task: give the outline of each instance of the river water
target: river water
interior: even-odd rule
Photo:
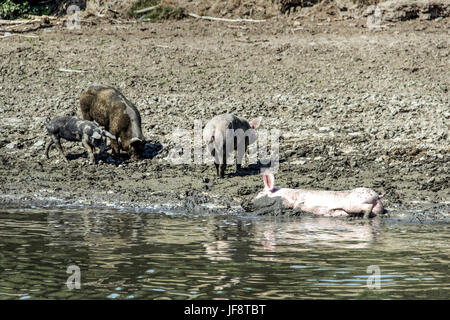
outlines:
[[[449,269],[450,237],[448,222],[430,223],[419,223],[410,219],[390,219],[366,221],[348,221],[334,218],[304,217],[276,217],[246,216],[234,214],[194,214],[141,212],[111,209],[75,208],[0,208],[0,299],[293,299],[450,299]]]

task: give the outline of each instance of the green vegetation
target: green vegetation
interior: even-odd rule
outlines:
[[[136,18],[140,18],[143,16],[144,19],[149,19],[154,22],[170,19],[181,19],[186,16],[184,8],[177,8],[172,6],[160,5],[160,0],[137,0],[131,8],[128,13],[130,17]],[[155,6],[159,6],[148,12],[144,13],[136,13],[136,11],[147,8]]]
[[[30,7],[28,2],[26,1],[20,3],[16,3],[11,0],[2,0],[4,1],[0,1],[0,17],[4,19],[15,19],[19,17],[21,17],[25,15],[30,11]]]
[[[52,1],[34,1],[4,0],[0,0],[0,18],[5,19],[27,18],[30,15],[49,15],[51,11],[49,3]]]

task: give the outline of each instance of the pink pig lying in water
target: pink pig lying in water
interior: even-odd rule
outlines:
[[[264,191],[260,192],[254,200],[265,196],[272,197],[281,197],[284,206],[291,209],[299,209],[305,212],[326,216],[344,216],[364,214],[364,217],[372,217],[378,214],[384,214],[384,207],[380,200],[385,195],[380,195],[370,188],[356,188],[352,190],[344,191],[328,191],[300,189],[278,188],[274,188],[274,175],[266,170],[263,177],[265,186]]]

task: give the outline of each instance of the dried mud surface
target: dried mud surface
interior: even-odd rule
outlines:
[[[449,89],[450,85],[449,18],[438,21],[413,21],[391,24],[377,31],[367,29],[364,21],[315,22],[308,18],[295,19],[271,19],[264,23],[233,24],[189,19],[175,22],[127,24],[82,24],[81,30],[70,30],[60,27],[38,32],[39,38],[31,38],[18,35],[0,39],[0,204],[84,204],[98,206],[150,207],[173,206],[190,211],[239,210],[242,201],[256,195],[263,187],[259,165],[250,165],[242,175],[234,175],[234,168],[230,165],[225,179],[216,179],[213,165],[173,164],[167,157],[173,148],[172,133],[178,128],[193,131],[195,119],[204,123],[216,114],[228,112],[247,118],[263,116],[262,129],[280,131],[280,163],[276,176],[276,186],[342,190],[364,185],[386,195],[383,201],[387,208],[416,208],[425,205],[444,215],[449,213]],[[138,162],[116,161],[109,155],[97,155],[98,165],[90,165],[81,144],[62,142],[70,160],[68,164],[62,162],[54,148],[49,161],[43,156],[46,137],[44,118],[59,115],[80,115],[78,98],[89,85],[102,83],[115,86],[140,109],[143,120],[143,131],[148,140],[144,159]],[[86,71],[77,73],[61,72],[60,68]]]

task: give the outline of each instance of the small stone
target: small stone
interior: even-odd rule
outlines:
[[[34,143],[33,147],[35,148],[39,148],[43,146],[45,144],[45,140],[39,140],[35,143]]]
[[[9,149],[13,149],[17,147],[18,143],[19,142],[12,142],[8,144],[5,146],[5,147]]]

